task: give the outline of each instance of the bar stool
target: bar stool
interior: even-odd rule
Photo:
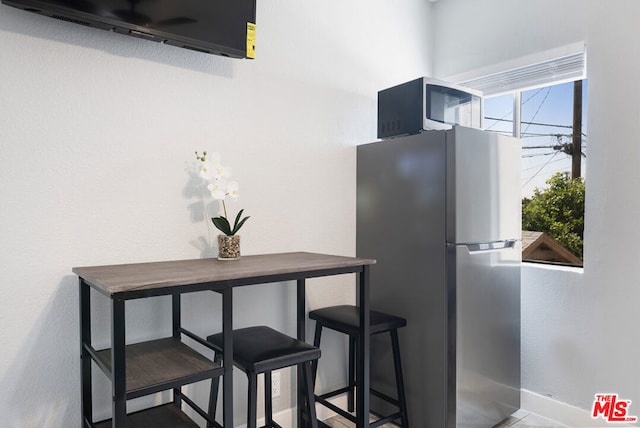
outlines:
[[[319,358],[321,353],[320,349],[298,340],[265,326],[256,326],[233,331],[233,355],[234,365],[246,373],[248,378],[248,403],[247,428],[256,428],[257,422],[257,375],[264,372],[265,388],[265,428],[281,428],[272,418],[271,371],[296,365],[302,367],[303,377],[300,381],[304,382],[306,397],[309,404],[307,412],[312,428],[318,428],[318,423],[316,418],[312,379],[311,364]],[[222,360],[223,342],[222,332],[208,337],[207,341],[211,343],[215,350],[214,361],[219,364]],[[219,381],[217,377],[212,380],[209,407],[209,415],[215,419]],[[206,428],[211,428],[215,425],[209,423]],[[304,403],[299,403],[300,412]]]
[[[357,341],[359,334],[359,308],[355,306],[342,305],[319,309],[309,312],[309,318],[316,321],[314,346],[319,347],[323,327],[338,331],[349,336],[349,359],[348,382],[347,387],[316,396],[316,401],[330,408],[344,417],[355,423],[355,417],[327,401],[331,397],[346,392],[348,393],[348,412],[354,412],[354,392],[356,383],[355,374],[356,357],[355,353]],[[369,426],[374,427],[400,419],[402,428],[408,428],[408,420],[397,330],[407,324],[405,319],[396,316],[370,310],[370,331],[371,335],[389,332],[391,337],[391,341],[396,382],[397,400],[372,388],[370,393],[398,407],[398,412],[372,422]],[[317,360],[313,369],[314,385],[317,371]]]

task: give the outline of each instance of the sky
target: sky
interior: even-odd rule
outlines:
[[[552,148],[559,143],[571,143],[573,115],[573,81],[563,84],[523,91],[521,97],[522,169],[522,197],[532,197],[535,188],[543,189],[547,186],[545,181],[557,172],[571,172],[571,156]],[[485,98],[485,129],[503,132],[511,134],[513,115],[513,94],[508,94],[491,98]],[[582,147],[583,155],[586,151],[587,139],[587,81],[583,82],[583,119],[582,130],[583,136]],[[582,177],[586,180],[586,158],[582,156]]]

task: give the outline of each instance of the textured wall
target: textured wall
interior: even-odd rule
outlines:
[[[355,250],[355,144],[375,139],[376,90],[429,73],[429,21],[431,5],[421,0],[406,1],[401,9],[388,1],[280,1],[258,2],[257,60],[253,61],[232,60],[183,50],[41,17],[0,5],[0,190],[1,325],[0,386],[4,392],[0,407],[4,427],[79,427],[79,355],[77,278],[70,273],[73,266],[201,257],[210,254],[202,246],[209,232],[196,199],[192,198],[187,167],[195,150],[219,151],[241,185],[241,199],[232,209],[243,207],[252,218],[242,230],[243,254],[300,250],[352,255]],[[294,333],[293,285],[241,289],[235,297],[236,327],[263,322]],[[127,305],[128,341],[136,341],[169,334],[169,300],[157,297]],[[186,325],[203,335],[219,328],[215,295],[185,297],[183,311]],[[314,307],[354,300],[351,278],[310,281],[309,304]],[[108,345],[108,307],[102,297],[95,296],[95,346]],[[96,372],[96,416],[108,416],[110,390],[102,375]],[[321,382],[331,383],[342,374],[340,367],[325,372]],[[244,398],[236,399],[237,420],[244,420]],[[290,406],[285,387],[276,406],[279,410]],[[197,401],[206,400],[206,384],[194,388]],[[244,397],[244,379],[236,377],[238,397]]]

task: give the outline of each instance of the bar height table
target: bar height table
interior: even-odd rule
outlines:
[[[232,335],[233,326],[232,293],[234,287],[297,280],[297,337],[305,341],[306,320],[305,301],[305,280],[311,278],[352,273],[358,276],[358,304],[360,308],[360,331],[357,354],[361,357],[357,372],[357,387],[359,391],[369,391],[369,349],[370,345],[369,318],[369,268],[376,260],[301,252],[247,256],[235,261],[221,261],[214,259],[201,259],[72,268],[79,277],[80,295],[80,326],[82,427],[97,428],[134,428],[157,420],[157,427],[198,427],[180,408],[182,399],[206,419],[206,413],[180,392],[180,386],[217,376],[223,376],[223,427],[233,428]],[[183,328],[180,321],[180,297],[182,293],[197,292],[207,290],[222,293],[222,319],[224,348],[222,368],[181,342],[182,333],[209,348],[206,340]],[[172,337],[125,346],[125,302],[129,300],[171,294],[173,325]],[[90,293],[91,288],[111,299],[111,349],[94,350],[91,340],[91,316]],[[112,420],[93,423],[91,384],[91,360],[104,371],[112,383]],[[170,389],[174,390],[174,402],[132,414],[126,415],[126,400]],[[369,394],[357,394],[356,411],[361,417],[356,428],[369,428]],[[298,426],[303,427],[304,394],[298,389]]]

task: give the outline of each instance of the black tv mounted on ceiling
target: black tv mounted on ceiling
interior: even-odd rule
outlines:
[[[256,0],[0,0],[4,4],[27,11],[87,26],[106,30],[202,52],[236,58],[255,58],[255,34]]]

